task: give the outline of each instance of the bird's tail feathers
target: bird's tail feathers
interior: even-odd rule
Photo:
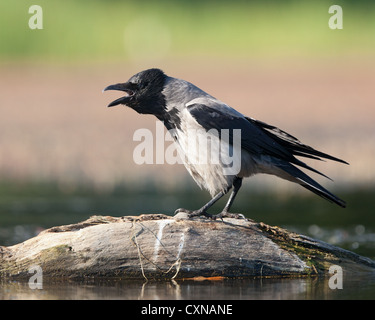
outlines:
[[[282,170],[294,178],[295,182],[299,183],[302,186],[309,190],[325,199],[334,203],[344,208],[346,207],[346,202],[336,196],[323,187],[299,169],[291,164],[285,165],[278,165],[278,168]]]

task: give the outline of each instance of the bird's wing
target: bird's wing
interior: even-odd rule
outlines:
[[[284,161],[295,164],[319,174],[328,177],[299,160],[295,156],[302,156],[320,160],[320,157],[342,162],[344,161],[330,156],[314,149],[299,142],[299,140],[287,133],[277,128],[251,118],[245,117],[233,109],[226,105],[218,102],[216,107],[210,101],[210,105],[202,104],[191,104],[187,106],[188,111],[205,130],[216,129],[220,133],[221,129],[230,129],[229,136],[232,142],[233,133],[233,129],[241,129],[241,148],[256,156],[266,155]]]
[[[273,139],[290,151],[293,155],[305,157],[314,159],[321,160],[319,157],[343,163],[348,164],[346,161],[337,158],[327,154],[314,149],[311,147],[301,143],[298,139],[284,131],[276,127],[255,119],[246,117],[246,119],[255,125],[260,128],[268,135]]]

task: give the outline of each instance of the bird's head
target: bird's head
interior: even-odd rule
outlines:
[[[165,98],[162,92],[167,77],[162,70],[154,68],[142,71],[134,75],[126,82],[107,86],[103,91],[112,90],[124,91],[127,95],[119,98],[111,102],[108,106],[109,107],[115,106],[120,104],[125,105],[133,109],[139,113],[146,114],[159,114],[165,107]]]

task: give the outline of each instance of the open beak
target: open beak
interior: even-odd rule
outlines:
[[[103,89],[103,91],[114,90],[122,91],[126,93],[127,93],[127,95],[119,98],[111,102],[107,107],[110,107],[115,106],[121,104],[125,105],[130,101],[134,94],[134,91],[131,90],[128,83],[117,83],[119,84],[110,85]]]

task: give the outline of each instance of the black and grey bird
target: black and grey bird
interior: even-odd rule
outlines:
[[[108,107],[124,104],[141,114],[152,114],[162,121],[166,127],[171,132],[175,142],[184,155],[183,160],[186,168],[197,184],[210,192],[212,199],[200,209],[192,211],[184,209],[177,209],[175,213],[186,212],[191,216],[223,217],[232,215],[229,211],[242,184],[242,179],[260,173],[271,174],[298,184],[320,196],[344,208],[346,203],[320,185],[297,167],[301,167],[327,177],[295,157],[299,156],[317,160],[323,158],[347,164],[347,162],[314,149],[307,145],[301,143],[298,139],[278,128],[244,115],[187,81],[167,76],[162,70],[154,68],[142,71],[134,75],[126,82],[107,86],[104,90],[119,90],[127,94],[111,102]],[[215,161],[207,161],[203,162],[195,161],[198,155],[207,152],[199,146],[195,149],[189,145],[189,132],[197,132],[201,135],[208,134],[213,129],[217,130],[219,141],[223,140],[222,132],[228,132],[226,141],[233,156],[235,154],[234,132],[240,130],[240,152],[237,160],[241,164],[236,173],[226,171],[227,164]],[[207,213],[208,209],[232,188],[232,192],[222,212],[214,216]]]

